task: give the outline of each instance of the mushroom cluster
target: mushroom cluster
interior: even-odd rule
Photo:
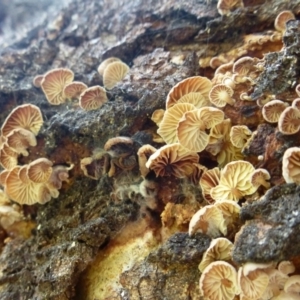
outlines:
[[[81,81],[74,81],[74,73],[70,70],[66,68],[59,68],[48,71],[46,74],[36,76],[33,80],[33,85],[42,89],[48,102],[53,105],[59,105],[66,102],[68,100],[78,100],[81,108],[88,111],[91,110],[95,110],[101,107],[108,100],[106,90],[112,89],[118,82],[122,80],[129,71],[129,67],[119,59],[114,57],[111,57],[102,62],[98,68],[98,72],[103,78],[104,87],[98,85],[89,87]]]

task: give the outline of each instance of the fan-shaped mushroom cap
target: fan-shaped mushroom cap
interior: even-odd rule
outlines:
[[[239,292],[237,284],[237,273],[234,267],[228,263],[223,261],[217,261],[212,263],[205,269],[200,278],[199,286],[201,294],[203,295],[204,299],[215,300],[233,300],[236,294],[240,293]]]
[[[18,159],[18,153],[10,148],[7,144],[7,143],[0,145],[0,163],[2,167],[9,170],[17,166],[18,162],[17,157]]]
[[[18,128],[22,128],[28,130],[37,135],[40,129],[43,124],[43,118],[40,110],[37,106],[30,104],[24,104],[14,108],[5,120],[1,128],[2,135],[6,136],[13,130]]]
[[[164,109],[156,109],[153,113],[151,117],[151,120],[156,123],[157,126],[159,126],[163,118],[165,111]]]
[[[226,226],[227,228],[230,226],[239,219],[240,211],[240,207],[236,202],[229,200],[222,200],[215,202],[214,206],[218,208],[222,213],[224,217]]]
[[[124,154],[127,155],[131,153],[132,153],[133,149],[132,150],[133,145],[133,141],[131,138],[124,136],[119,136],[111,138],[105,143],[104,148],[104,150],[108,152],[111,156],[115,157],[119,157],[119,156]]]
[[[73,81],[72,83],[66,84],[63,90],[64,97],[68,99],[79,99],[80,95],[89,87],[87,85],[81,82],[77,81]]]
[[[254,58],[247,56],[245,57],[240,58],[234,63],[233,68],[233,72],[238,74],[241,76],[246,76],[252,71],[253,71],[255,63],[254,60]]]
[[[146,144],[139,148],[138,153],[137,151],[138,158],[139,168],[141,175],[144,179],[149,172],[149,170],[146,166],[146,164],[150,156],[156,152],[158,150],[152,146],[148,144]]]
[[[270,269],[264,270],[265,272],[269,277],[269,283],[264,293],[261,298],[262,300],[266,300],[273,299],[273,297],[278,296],[283,289],[286,281],[287,281],[288,277],[288,276],[282,273],[278,270],[272,268]]]
[[[209,129],[218,124],[222,122],[224,118],[224,112],[216,108],[210,107],[204,107],[202,108],[186,112],[180,120],[177,127],[177,136],[179,143],[188,149],[195,152],[200,152],[205,149],[208,144],[209,140],[209,136],[205,130]]]
[[[274,26],[276,30],[281,32],[284,33],[286,29],[286,25],[287,21],[296,19],[292,11],[281,11],[277,16],[274,22]]]
[[[33,81],[33,85],[38,88],[42,87],[41,86],[41,83],[44,77],[44,75],[38,75],[34,77]]]
[[[53,105],[58,105],[65,102],[66,98],[64,97],[63,90],[66,85],[72,82],[74,78],[74,74],[71,70],[62,68],[58,68],[58,69],[51,70],[49,71],[45,74],[41,83],[41,87],[49,103]]]
[[[203,255],[201,262],[198,267],[201,273],[203,273],[204,269],[211,263],[215,261],[221,260],[224,261],[230,261],[232,256],[231,253],[233,248],[233,244],[226,238],[224,238],[220,237],[222,238],[217,238],[212,240],[209,247],[205,252]]]
[[[209,144],[205,149],[213,155],[217,156],[217,160],[219,164],[219,167],[224,167],[227,163],[238,160],[242,160],[243,156],[241,153],[241,148],[237,148],[232,144],[230,139],[231,123],[231,119],[226,119],[214,127],[210,130],[210,137]]]
[[[233,93],[233,89],[230,87],[224,84],[218,84],[214,86],[213,87],[209,94],[209,98],[212,104],[213,104],[218,107],[223,107],[227,104],[233,105],[235,102],[235,101],[232,97]]]
[[[282,113],[279,118],[278,123],[278,128],[281,133],[288,135],[294,134],[298,132],[300,128],[300,112],[297,108],[293,107],[287,107]]]
[[[280,272],[286,275],[288,275],[295,272],[295,268],[296,269],[294,264],[290,261],[282,261],[278,264],[277,268]]]
[[[166,110],[166,112],[165,112],[162,120],[157,131],[157,132],[164,140],[167,144],[171,144],[177,142],[176,130],[180,119],[182,118],[185,112],[190,111],[195,109],[195,106],[191,104],[187,103],[179,103]]]
[[[174,144],[166,145],[157,150],[155,153],[150,156],[146,164],[146,168],[153,170],[157,176],[174,176],[180,178],[186,177],[192,173],[194,169],[194,163],[198,163],[199,157],[197,154],[188,150],[179,144],[175,142]]]
[[[195,213],[190,221],[189,226],[189,235],[192,236],[197,232],[201,232],[210,236],[213,238],[219,237],[221,234],[226,235],[227,233],[227,229],[224,218],[222,213],[219,209],[212,205],[208,205],[203,207]]]
[[[7,138],[7,143],[9,147],[19,154],[21,154],[24,156],[28,156],[29,152],[28,154],[27,148],[30,146],[36,146],[37,144],[36,138],[34,134],[30,131],[22,128],[16,128],[9,133],[6,138]]]
[[[217,9],[220,15],[226,15],[230,14],[230,12],[240,7],[244,7],[244,4],[242,0],[218,0]]]
[[[233,145],[238,148],[243,148],[245,144],[252,134],[252,132],[247,126],[243,125],[235,125],[237,126],[232,126],[230,130],[230,140]]]
[[[252,164],[248,162],[244,161],[233,161],[235,162],[228,163],[222,171],[221,169],[219,184],[215,187],[211,189],[211,197],[217,201],[220,200],[232,200],[237,201],[246,195],[250,195],[257,190],[252,186],[251,181],[251,175],[255,170]]]
[[[210,191],[211,189],[219,184],[220,176],[220,169],[217,167],[214,168],[209,170],[204,171],[204,172],[201,177],[199,183],[201,187],[203,197],[206,200],[211,204],[212,204],[216,201],[210,196]]]
[[[40,202],[42,199],[39,198],[39,191],[41,187],[41,184],[37,184],[32,182],[28,179],[27,182],[22,181],[19,176],[19,172],[22,168],[19,166],[15,166],[9,173],[6,178],[5,185],[5,192],[10,198],[11,199],[20,204],[26,204],[31,205],[37,202]]]
[[[241,294],[250,299],[259,299],[263,295],[266,290],[269,283],[269,276],[262,270],[261,270],[258,265],[257,268],[251,271],[247,270],[249,262],[245,264],[245,265],[239,268],[238,273],[238,283],[241,290]]]
[[[106,91],[103,87],[99,86],[93,86],[88,88],[81,93],[79,97],[79,104],[81,108],[87,111],[91,110],[95,110],[99,108],[106,102],[107,102],[107,96]]]
[[[287,293],[294,293],[298,295],[300,294],[300,275],[293,275],[288,278],[284,286],[284,291]]]
[[[110,57],[110,58],[105,59],[99,66],[97,70],[100,75],[103,76],[104,71],[107,66],[111,63],[118,61],[122,61],[118,58],[114,57]]]
[[[190,77],[183,80],[175,85],[170,91],[167,96],[166,105],[167,109],[173,106],[183,96],[192,92],[197,92],[201,93],[204,97],[204,98],[208,99],[208,94],[212,86],[211,82],[208,78],[199,76],[193,76],[195,77]]]
[[[116,61],[108,64],[103,73],[103,83],[105,88],[109,90],[113,88],[117,83],[123,80],[126,75],[129,71],[129,66],[124,63],[121,61]]]
[[[292,147],[288,149],[287,149],[284,154],[282,160],[282,173],[283,177],[287,184],[288,183],[293,183],[300,184],[300,148],[298,147]]]
[[[9,170],[3,170],[0,174],[0,185],[4,187],[7,176],[9,174]]]
[[[35,183],[46,183],[49,179],[52,173],[52,167],[53,163],[49,160],[45,158],[39,158],[31,162],[27,167],[27,175],[29,179],[30,180]]]
[[[269,172],[265,169],[259,168],[254,171],[251,176],[251,182],[254,187],[259,188],[261,185],[265,187],[266,189],[270,188],[270,183],[267,181],[271,179]]]
[[[233,65],[235,63],[231,62],[227,62],[229,63],[225,63],[219,66],[216,70],[214,74],[216,75],[219,74],[228,75],[232,74],[233,70],[232,71]]]
[[[210,103],[207,97],[204,97],[202,93],[198,92],[191,92],[181,97],[177,102],[178,103],[189,103],[193,105],[197,108],[201,108],[205,106],[210,106]]]
[[[289,106],[288,103],[284,102],[280,100],[272,100],[264,105],[262,109],[262,114],[264,119],[268,122],[273,123],[277,123],[282,112]]]

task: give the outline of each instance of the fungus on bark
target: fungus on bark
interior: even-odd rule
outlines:
[[[267,122],[272,123],[277,123],[281,114],[289,105],[289,104],[280,100],[272,100],[264,105],[262,109],[262,113],[263,117]]]
[[[107,102],[107,96],[106,91],[103,87],[99,86],[93,86],[86,89],[80,94],[79,99],[79,104],[81,108],[87,111],[91,110],[95,110],[99,108],[105,103]]]
[[[291,147],[286,150],[283,156],[282,161],[282,175],[286,183],[293,183],[300,184],[300,148],[298,147]]]
[[[71,100],[74,99],[79,99],[80,95],[88,88],[87,85],[81,82],[77,81],[74,81],[64,86],[63,93],[65,97],[66,98]]]
[[[121,60],[119,58],[115,57],[112,57],[105,59],[99,66],[97,70],[100,75],[103,76],[104,71],[107,66],[112,63],[117,61],[120,62]]]
[[[212,104],[213,104],[218,107],[223,107],[227,105],[225,104],[233,105],[235,102],[236,101],[232,98],[233,94],[234,93],[232,88],[224,84],[218,84],[214,86],[213,87],[209,94],[209,98]]]
[[[103,75],[103,83],[105,88],[109,90],[113,88],[117,83],[123,80],[126,75],[129,71],[129,66],[124,63],[121,61],[116,61],[108,64],[104,70]]]

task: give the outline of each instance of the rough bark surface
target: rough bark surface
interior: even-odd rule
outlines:
[[[41,108],[45,121],[38,139],[38,145],[30,149],[30,156],[18,159],[21,165],[39,157],[47,157],[55,164],[74,164],[70,182],[64,185],[59,197],[43,205],[24,207],[26,217],[36,224],[30,236],[11,236],[3,247],[0,257],[0,298],[4,300],[19,299],[99,299],[200,299],[198,283],[200,275],[197,267],[210,241],[208,236],[198,234],[192,239],[184,232],[168,233],[165,238],[156,234],[161,228],[160,214],[163,209],[150,210],[142,197],[132,197],[126,194],[121,201],[114,201],[112,196],[117,186],[139,184],[138,166],[128,174],[118,174],[117,178],[105,176],[98,181],[85,178],[80,169],[80,159],[91,155],[95,149],[101,148],[109,138],[122,135],[134,138],[133,152],[153,139],[147,133],[156,126],[149,118],[155,109],[164,108],[167,94],[176,83],[188,77],[198,75],[212,77],[213,69],[199,67],[199,58],[218,55],[242,44],[244,34],[258,33],[272,29],[275,17],[282,10],[289,9],[299,16],[300,5],[298,0],[245,1],[245,7],[238,9],[228,16],[219,16],[215,1],[194,0],[190,1],[156,0],[120,1],[99,0],[39,1],[12,2],[0,0],[0,124],[13,108],[24,103],[33,103]],[[262,202],[248,206],[242,210],[242,221],[247,221],[234,251],[234,259],[239,263],[250,261],[264,262],[300,256],[300,248],[294,244],[299,234],[299,217],[294,212],[299,211],[298,190],[294,185],[273,188]],[[108,93],[109,102],[97,111],[82,111],[74,102],[52,107],[46,100],[41,90],[32,85],[33,77],[57,67],[67,67],[73,70],[76,79],[88,85],[104,85],[97,69],[99,62],[111,56],[119,57],[131,67],[128,76]],[[120,232],[130,224],[138,224],[142,218],[142,225],[136,229],[139,237],[148,231],[152,232],[155,243],[143,257],[132,264],[131,268],[120,273],[119,284],[115,290],[108,288],[105,298],[97,298],[89,288],[89,270],[105,250],[115,246],[114,240],[119,241]],[[289,29],[284,38],[285,50],[266,55],[267,66],[253,93],[253,99],[261,97],[262,93],[288,93],[299,75],[299,41],[299,21],[289,22]],[[258,156],[267,153],[270,158],[268,162],[274,174],[274,181],[279,180],[282,154],[287,147],[300,144],[292,137],[282,138],[271,125],[262,124],[246,155]],[[170,183],[166,180],[155,179],[164,189],[166,199],[173,203],[183,203],[182,195],[187,195],[180,181]],[[250,102],[242,112],[250,125],[253,111]],[[181,55],[185,56],[182,64],[172,63],[172,59]],[[193,189],[192,193],[197,206],[203,200]],[[264,230],[265,240],[254,239]],[[100,265],[97,275],[102,276]],[[274,82],[274,78],[280,78],[280,82]]]

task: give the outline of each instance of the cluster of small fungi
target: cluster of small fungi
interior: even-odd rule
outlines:
[[[166,178],[185,180],[199,188],[206,203],[195,213],[187,217],[189,235],[193,236],[198,231],[210,236],[212,240],[200,263],[200,292],[205,299],[216,300],[242,299],[246,300],[289,299],[300,299],[300,275],[295,275],[295,266],[288,261],[265,264],[247,263],[241,266],[236,265],[232,260],[231,253],[234,245],[231,240],[240,228],[239,220],[240,204],[247,205],[248,200],[255,201],[271,187],[270,175],[267,169],[257,168],[249,161],[244,153],[254,136],[257,125],[266,122],[277,125],[278,131],[285,135],[294,134],[300,130],[300,98],[295,98],[291,105],[285,100],[276,99],[276,95],[268,95],[263,99],[257,100],[258,112],[253,123],[250,119],[250,128],[244,124],[245,119],[232,117],[236,110],[249,104],[254,105],[250,95],[264,67],[264,58],[246,56],[249,52],[263,54],[265,44],[282,45],[281,39],[287,20],[295,18],[291,12],[285,11],[276,18],[275,25],[276,31],[254,36],[246,36],[245,46],[215,57],[200,59],[200,67],[218,67],[211,80],[205,77],[197,76],[187,78],[175,85],[170,91],[167,96],[165,109],[159,109],[154,112],[151,118],[158,128],[157,133],[153,133],[153,141],[157,144],[162,143],[166,144],[158,149],[151,145],[142,145],[135,153],[134,140],[129,137],[115,137],[108,140],[103,149],[98,151],[91,157],[81,158],[81,169],[86,176],[98,180],[103,176],[113,177],[119,174],[119,170],[130,172],[138,165],[142,182],[129,188],[128,194],[133,191],[155,200],[158,180]],[[6,210],[13,209],[8,199],[24,204],[44,203],[58,196],[62,181],[68,180],[68,170],[72,167],[52,166],[52,162],[45,158],[40,158],[26,165],[18,166],[18,155],[28,156],[27,148],[36,146],[36,137],[43,123],[41,112],[35,105],[25,104],[14,109],[2,125],[0,139],[0,163],[5,170],[0,173],[0,182],[4,187],[1,196],[0,216],[6,217]],[[97,109],[107,101],[106,89],[112,89],[129,71],[129,67],[117,58],[113,57],[106,60],[99,66],[98,71],[103,78],[104,88],[100,86],[87,87],[84,83],[73,81],[74,73],[67,69],[56,69],[34,78],[34,85],[42,88],[48,101],[54,105],[59,105],[69,99],[77,99],[81,108],[88,110]],[[294,147],[287,150],[282,159],[282,175],[287,183],[300,183],[300,148]],[[223,1],[218,2],[218,9],[221,14],[228,14],[231,10],[242,6],[242,1]],[[200,163],[202,155],[213,163],[214,167]],[[163,224],[167,222],[168,203],[162,215]],[[12,211],[15,218],[20,218],[20,209]],[[151,173],[157,177],[152,182],[147,179]],[[300,83],[295,90],[295,95],[300,96]],[[257,162],[263,158],[257,156]],[[235,3],[231,8],[228,3]]]

